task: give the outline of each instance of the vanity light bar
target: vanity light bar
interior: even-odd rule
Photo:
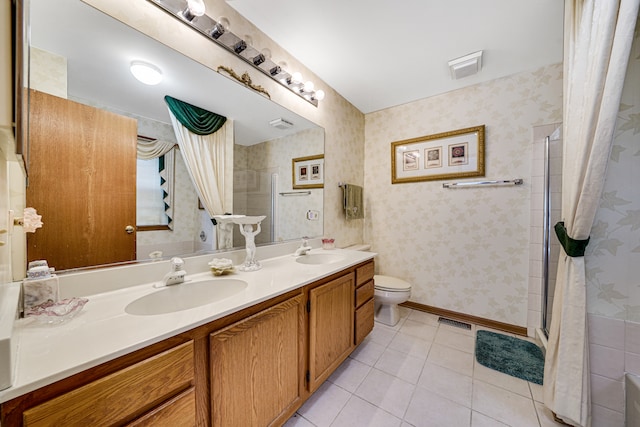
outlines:
[[[204,13],[198,16],[192,13],[185,14],[185,10],[189,10],[186,0],[148,0],[175,18],[188,25],[212,41],[224,48],[249,64],[276,82],[285,87],[308,102],[317,107],[318,101],[324,99],[324,90],[306,90],[314,85],[306,83],[294,81],[293,74],[287,72],[248,43],[227,29],[223,25]]]

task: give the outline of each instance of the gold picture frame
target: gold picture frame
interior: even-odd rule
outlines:
[[[393,142],[391,144],[391,172],[392,184],[473,177],[485,176],[485,125],[472,127],[405,140]]]
[[[305,189],[324,188],[324,155],[313,155],[315,156],[310,156],[292,159],[292,185],[293,189]]]

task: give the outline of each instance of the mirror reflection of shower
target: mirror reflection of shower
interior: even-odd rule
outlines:
[[[543,269],[542,276],[543,284],[542,307],[542,323],[544,333],[548,336],[552,313],[560,246],[553,228],[555,224],[561,220],[562,172],[562,161],[563,147],[561,135],[561,127],[558,127],[553,133],[545,138],[544,145],[544,190],[543,213]]]
[[[234,198],[233,213],[251,216],[255,216],[264,215],[265,217],[261,224],[261,233],[255,236],[255,243],[259,244],[271,242],[274,240],[275,233],[277,206],[276,192],[278,175],[276,171],[270,169],[256,170],[246,169],[234,171]],[[244,245],[244,238],[237,227],[234,227],[233,236],[233,246],[235,247]]]

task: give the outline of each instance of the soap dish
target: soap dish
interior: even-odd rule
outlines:
[[[231,273],[235,271],[235,267],[234,266],[226,267],[215,267],[211,266],[211,271],[214,276],[218,276],[227,274]]]
[[[88,298],[80,298],[74,297],[72,298],[64,299],[57,302],[49,301],[39,305],[29,308],[25,313],[26,317],[34,318],[38,322],[44,324],[59,324],[68,321],[77,315],[88,301]]]

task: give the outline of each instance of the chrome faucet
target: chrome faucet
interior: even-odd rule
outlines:
[[[306,255],[312,248],[308,243],[308,238],[304,237],[302,239],[302,243],[300,247],[295,250],[294,256],[299,256]]]
[[[186,273],[183,268],[184,266],[184,261],[180,258],[174,256],[171,260],[171,271],[164,276],[162,283],[165,286],[169,286],[179,284],[184,282]]]

